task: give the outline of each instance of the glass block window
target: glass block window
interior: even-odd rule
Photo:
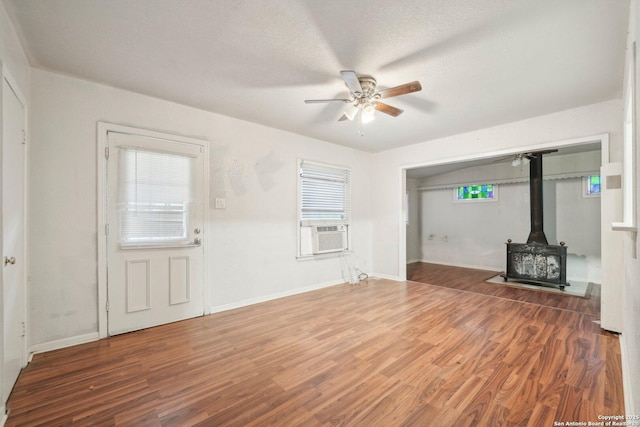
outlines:
[[[601,178],[598,174],[593,176],[587,176],[588,182],[587,194],[600,194],[601,190]]]
[[[601,193],[601,175],[591,175],[584,177],[584,195],[588,197],[593,196],[599,196]]]
[[[460,186],[456,188],[455,199],[456,201],[489,200],[497,200],[497,186],[494,184],[483,184],[477,185]]]

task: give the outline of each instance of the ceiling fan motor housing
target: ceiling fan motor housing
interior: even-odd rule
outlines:
[[[369,76],[359,76],[358,80],[360,83],[362,90],[362,98],[368,100],[372,99],[375,93],[377,81],[373,77]]]

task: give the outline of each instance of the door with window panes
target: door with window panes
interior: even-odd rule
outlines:
[[[205,147],[201,145],[119,132],[109,131],[107,135],[109,153],[107,165],[107,219],[108,227],[107,244],[108,332],[113,335],[203,315],[203,293],[204,271],[203,259],[204,175]]]

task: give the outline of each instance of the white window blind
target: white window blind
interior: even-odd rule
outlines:
[[[189,207],[192,200],[192,189],[194,165],[194,159],[188,156],[143,150],[138,148],[121,148],[119,155],[119,192],[118,196],[119,234],[121,244],[151,244],[187,241],[188,237]]]
[[[336,220],[348,223],[350,219],[351,196],[350,191],[350,170],[348,169],[301,161],[300,166],[300,204],[301,208],[300,217],[301,221],[327,221]]]

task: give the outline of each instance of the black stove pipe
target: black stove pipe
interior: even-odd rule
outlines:
[[[531,225],[531,230],[527,240],[527,244],[536,244],[549,245],[543,229],[543,180],[542,157],[542,153],[533,153],[529,156],[530,162],[530,203]]]

